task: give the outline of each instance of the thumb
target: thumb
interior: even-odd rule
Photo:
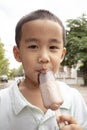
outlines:
[[[58,124],[59,123],[64,122],[66,124],[64,125],[73,124],[77,124],[76,120],[71,116],[69,115],[60,115],[57,119]]]

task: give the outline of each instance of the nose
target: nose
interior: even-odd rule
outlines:
[[[38,60],[39,60],[39,63],[49,63],[50,59],[49,53],[45,50],[40,52]]]

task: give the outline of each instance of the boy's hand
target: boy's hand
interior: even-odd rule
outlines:
[[[60,129],[60,130],[84,130],[79,126],[79,124],[76,122],[76,120],[72,117],[68,115],[62,115],[58,117],[57,122],[58,122]],[[61,124],[63,125],[61,126]],[[62,124],[63,123],[63,124]]]

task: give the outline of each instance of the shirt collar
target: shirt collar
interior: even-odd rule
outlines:
[[[27,101],[20,91],[19,92],[18,84],[16,81],[12,86],[12,88],[10,92],[10,93],[12,104],[13,109],[16,115],[20,113],[22,110],[23,109],[28,106],[29,107],[35,109],[39,110],[38,109],[38,108]]]
[[[17,81],[12,87],[10,95],[11,96],[13,109],[16,115],[24,108],[27,106],[34,108],[36,107],[34,106],[27,101],[21,93],[18,88]],[[71,100],[69,95],[70,93],[67,94],[64,88],[60,87],[61,92],[64,100],[64,103],[59,107],[62,109],[70,109],[71,104]]]
[[[21,93],[18,88],[17,82],[12,86],[11,93],[10,95],[12,100],[11,99],[12,102],[12,106],[15,113],[16,114],[17,114],[25,107],[29,105],[28,101],[25,99]]]

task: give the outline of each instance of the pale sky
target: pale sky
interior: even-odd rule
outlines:
[[[19,64],[19,62],[18,64],[14,58],[12,50],[13,45],[15,45],[15,37],[14,39],[15,33],[15,28],[16,24],[21,17],[26,14],[36,9],[46,9],[52,12],[58,16],[62,21],[64,24],[65,26],[65,21],[68,19],[73,19],[79,17],[84,13],[86,13],[87,15],[87,0],[0,0],[0,38],[3,43],[4,43],[6,52],[5,54],[7,59],[8,58],[10,62],[10,68],[17,68]]]

